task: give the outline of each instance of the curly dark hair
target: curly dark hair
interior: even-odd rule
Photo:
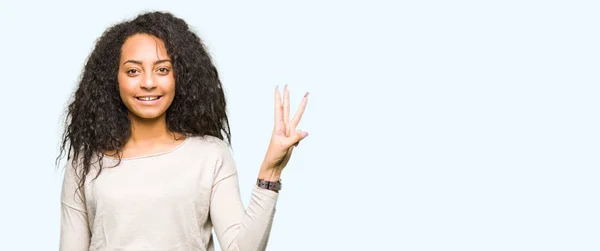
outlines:
[[[117,78],[122,45],[132,35],[145,34],[157,37],[164,42],[167,53],[171,58],[175,77],[175,95],[172,103],[165,113],[168,131],[187,136],[213,136],[231,143],[231,135],[226,110],[226,99],[217,71],[202,41],[188,25],[185,21],[167,12],[144,12],[131,20],[127,20],[109,27],[96,42],[95,47],[87,59],[76,90],[66,111],[65,127],[57,163],[66,153],[67,161],[72,160],[75,167],[80,167],[79,189],[83,187],[92,164],[98,164],[99,169],[96,178],[102,169],[102,159],[108,151],[114,153],[120,162],[120,154],[125,144],[131,135],[131,127],[127,109],[120,97]]]

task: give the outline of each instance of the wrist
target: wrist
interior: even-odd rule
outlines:
[[[280,181],[281,177],[282,170],[274,168],[261,167],[258,177],[258,179],[261,179],[267,181]]]
[[[257,181],[256,185],[260,188],[270,190],[277,193],[278,193],[280,189],[281,191],[282,185],[281,181],[268,181],[260,179],[257,179]]]

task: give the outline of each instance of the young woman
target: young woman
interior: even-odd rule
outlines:
[[[112,26],[100,37],[86,63],[78,87],[68,108],[67,122],[59,158],[66,154],[68,159],[61,195],[62,205],[60,247],[61,251],[108,250],[164,251],[213,250],[214,246],[212,234],[213,226],[222,250],[266,250],[280,186],[280,176],[294,148],[308,133],[296,129],[307,103],[306,94],[294,116],[290,119],[288,90],[275,90],[275,117],[273,133],[247,208],[241,202],[236,168],[229,149],[231,138],[224,94],[217,72],[200,38],[190,30],[185,21],[169,13],[151,12]]]

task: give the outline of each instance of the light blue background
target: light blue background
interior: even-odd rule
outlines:
[[[272,97],[274,85],[290,84],[294,108],[305,91],[311,91],[310,102],[300,127],[311,134],[298,148],[283,177],[284,183],[268,250],[600,250],[599,159],[600,142],[599,95],[600,9],[597,1],[293,1],[214,2],[198,1],[104,1],[100,3],[0,1],[0,6],[1,129],[0,218],[0,250],[57,250],[59,231],[59,198],[62,175],[53,166],[62,127],[61,114],[96,38],[110,25],[146,10],[168,10],[188,21],[204,39],[221,74],[228,98],[233,137],[234,157],[238,164],[243,199],[246,204],[272,129]]]

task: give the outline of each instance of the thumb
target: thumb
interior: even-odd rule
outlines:
[[[291,134],[288,138],[288,140],[287,145],[291,147],[293,145],[298,145],[298,144],[300,141],[308,136],[308,133],[304,131],[300,130],[296,130],[296,132]]]

